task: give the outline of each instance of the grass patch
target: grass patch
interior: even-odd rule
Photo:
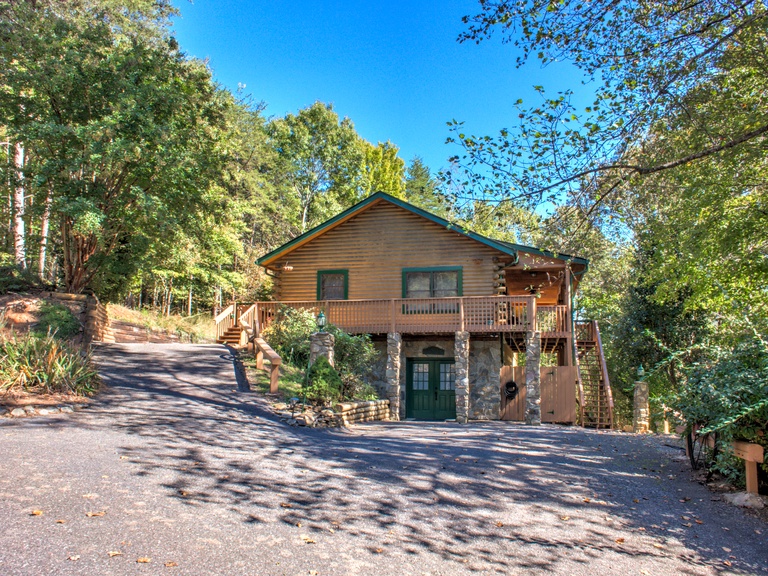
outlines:
[[[283,363],[280,367],[280,375],[278,392],[282,397],[286,401],[293,397],[301,398],[303,394],[302,387],[305,378],[305,374],[304,370],[289,363]],[[269,371],[256,369],[256,365],[255,356],[250,352],[241,352],[240,358],[247,371],[248,378],[250,383],[253,388],[263,394],[269,393],[270,385],[270,380]],[[269,368],[269,361],[264,362],[265,367]]]
[[[177,334],[182,337],[187,337],[193,342],[213,342],[216,337],[216,329],[209,312],[186,317],[177,315],[165,316],[153,311],[144,309],[140,310],[135,310],[116,304],[109,304],[108,311],[110,319],[125,322],[152,330],[157,330]]]
[[[90,353],[84,353],[55,337],[48,335],[42,337],[32,334],[18,336],[12,333],[9,337],[0,335],[0,391],[6,393],[15,391],[39,394],[72,394],[80,396],[92,396],[96,391],[100,381],[91,361]]]
[[[79,334],[81,327],[80,323],[70,309],[62,305],[45,302],[40,306],[39,317],[39,321],[33,329],[33,333],[39,337],[43,337],[49,335],[64,339],[71,338]]]

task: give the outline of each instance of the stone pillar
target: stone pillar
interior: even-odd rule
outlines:
[[[331,366],[334,366],[334,349],[335,339],[333,335],[327,332],[317,332],[310,335],[310,354],[309,365],[312,366],[319,357],[323,357],[327,358]]]
[[[400,420],[400,409],[401,387],[400,378],[401,366],[402,336],[398,333],[389,333],[387,336],[387,353],[386,370],[387,396],[389,400],[390,415],[390,419],[394,421]]]
[[[649,402],[649,386],[647,382],[641,381],[636,381],[634,387],[634,406],[633,429],[634,433],[645,433],[649,432],[650,413]]]
[[[469,396],[470,392],[469,375],[469,332],[463,331],[457,331],[455,334],[455,379],[456,421],[463,424],[468,421],[469,411]]]
[[[541,333],[537,331],[526,333],[526,365],[525,369],[526,385],[526,399],[525,422],[529,425],[541,425],[541,395],[540,372],[541,346]]]

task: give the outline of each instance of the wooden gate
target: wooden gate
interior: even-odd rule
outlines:
[[[541,410],[542,422],[549,423],[576,423],[576,397],[577,367],[571,366],[558,366],[540,368],[541,380]],[[501,420],[523,421],[525,417],[526,388],[525,383],[525,367],[503,366],[500,373]],[[506,392],[506,385],[510,382],[514,382],[517,386],[517,395],[512,399],[508,398]]]

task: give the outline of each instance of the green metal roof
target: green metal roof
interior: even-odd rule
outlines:
[[[383,192],[377,192],[320,225],[304,233],[285,244],[257,259],[256,263],[263,266],[286,253],[290,252],[293,248],[315,236],[318,236],[338,222],[366,209],[372,204],[381,200],[386,201],[425,218],[447,229],[458,233],[511,256],[517,259],[517,252],[522,251],[573,262],[588,265],[588,261],[582,258],[549,252],[525,246],[491,239],[468,230],[458,225]]]

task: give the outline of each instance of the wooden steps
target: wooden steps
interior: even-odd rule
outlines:
[[[229,328],[217,339],[217,343],[230,345],[231,346],[239,346],[241,339],[241,327],[237,326],[234,326]]]
[[[582,426],[600,429],[611,429],[613,424],[613,405],[610,384],[607,380],[607,373],[597,322],[591,322],[589,330],[582,331],[582,339],[577,340],[577,354],[581,384],[583,392],[583,403],[582,407],[583,419]]]

